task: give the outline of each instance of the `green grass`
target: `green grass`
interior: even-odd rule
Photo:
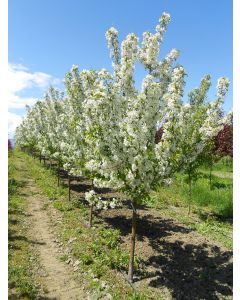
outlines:
[[[175,182],[171,186],[165,187],[159,187],[158,191],[152,193],[149,205],[162,210],[167,214],[177,219],[191,228],[195,229],[200,233],[209,237],[216,241],[220,242],[222,245],[230,249],[232,248],[232,227],[233,203],[232,178],[223,178],[213,175],[212,176],[212,191],[209,187],[209,183],[208,170],[202,168],[197,179],[193,184],[192,191],[192,213],[190,217],[187,217],[189,197],[189,187],[187,183],[186,176],[182,174],[177,174]]]
[[[58,187],[57,186],[57,180],[56,176],[54,176],[52,171],[51,169],[43,168],[39,168],[40,162],[25,154],[24,155],[26,161],[27,161],[29,169],[33,178],[40,188],[44,193],[50,200],[55,200],[62,199],[67,197],[68,193],[67,189],[63,188],[62,186]]]
[[[204,208],[221,218],[232,218],[233,210],[233,204],[232,200],[233,196],[232,187],[232,179],[228,178],[220,178],[216,176],[212,175],[212,190],[210,190],[209,185],[209,180],[206,174],[201,173],[198,178],[193,184],[192,189],[192,204],[198,207]],[[175,183],[168,187],[159,187],[157,193],[153,193],[154,201],[155,202],[159,201],[161,205],[172,204],[176,206],[187,206],[189,199],[189,187],[186,181],[186,175],[178,174]]]
[[[214,164],[213,169],[214,171],[218,171],[231,172],[233,171],[233,161],[232,157],[228,156],[224,156],[226,157],[222,157],[219,161]]]
[[[32,255],[26,235],[27,231],[25,221],[25,214],[26,204],[23,197],[21,195],[21,190],[25,184],[19,176],[21,172],[16,165],[16,160],[22,156],[11,151],[9,158],[9,223],[9,248],[8,254],[9,272],[8,276],[9,282],[9,296],[13,299],[35,299],[37,294],[37,288],[31,271],[32,267],[30,263],[30,259]]]

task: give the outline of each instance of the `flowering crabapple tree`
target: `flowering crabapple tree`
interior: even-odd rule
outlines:
[[[85,161],[84,156],[84,137],[85,127],[82,118],[82,104],[84,100],[85,96],[84,91],[83,80],[81,77],[77,66],[73,65],[70,71],[66,75],[64,81],[66,89],[66,97],[64,103],[64,107],[63,114],[59,117],[61,117],[61,121],[64,125],[63,139],[61,141],[61,149],[63,156],[63,162],[64,169],[68,171],[72,175],[82,175],[84,171],[84,165]]]
[[[58,174],[59,172],[59,168],[62,162],[60,145],[59,141],[62,140],[62,130],[63,124],[59,121],[59,117],[63,110],[63,104],[62,106],[63,98],[63,93],[52,87],[50,87],[45,95],[43,111],[44,113],[44,120],[47,126],[44,137],[44,144],[43,148],[51,159],[57,161],[58,165]],[[59,175],[58,177],[58,185],[59,183]]]
[[[213,153],[214,145],[214,140],[222,129],[226,126],[230,124],[232,119],[232,112],[230,112],[223,117],[223,111],[222,104],[223,106],[225,96],[228,90],[229,84],[229,79],[222,77],[218,79],[217,88],[217,95],[216,93],[217,98],[215,101],[210,103],[207,110],[207,117],[205,118],[204,125],[201,129],[205,134],[204,140],[205,138],[206,147],[205,152],[203,156],[205,161],[209,167],[209,189],[212,190],[212,171],[213,163],[219,158]]]
[[[15,136],[16,140],[16,144],[23,149],[27,149],[30,151],[36,150],[37,151],[41,149],[41,142],[46,123],[42,123],[42,108],[44,104],[43,102],[37,101],[33,107],[32,108],[28,108],[27,112],[27,116],[23,119],[22,123],[17,127]]]
[[[137,220],[137,206],[145,199],[149,197],[151,191],[164,182],[168,182],[174,173],[181,169],[192,174],[198,159],[206,145],[219,131],[223,123],[219,113],[229,82],[224,78],[219,78],[217,92],[217,101],[207,104],[203,103],[210,85],[210,79],[207,75],[201,82],[200,86],[189,94],[190,104],[183,106],[182,100],[185,83],[185,69],[176,62],[180,52],[174,48],[163,59],[159,59],[160,46],[163,40],[170,18],[169,13],[163,13],[156,28],[156,33],[144,32],[141,43],[135,33],[129,33],[120,45],[117,30],[112,27],[105,33],[112,61],[113,72],[111,73],[105,69],[99,70],[84,70],[80,73],[76,65],[65,76],[66,97],[54,89],[49,90],[43,102],[37,102],[29,111],[27,117],[17,130],[17,138],[18,144],[37,149],[42,154],[58,160],[70,174],[88,176],[92,181],[92,189],[84,195],[90,206],[90,225],[92,221],[93,205],[98,209],[116,206],[116,201],[108,202],[98,197],[94,189],[94,185],[101,187],[110,187],[125,194],[131,200],[132,208],[132,229],[130,254],[128,274],[129,281],[133,283],[133,274]],[[148,74],[143,78],[140,91],[136,88],[134,78],[136,64],[141,65]],[[156,132],[161,127],[161,137],[157,144],[155,140]]]
[[[197,177],[197,171],[203,160],[209,152],[208,150],[211,146],[210,140],[221,130],[225,121],[221,116],[221,110],[224,99],[229,83],[226,78],[221,78],[218,80],[217,93],[217,100],[211,103],[206,102],[207,94],[211,84],[209,75],[206,75],[201,81],[200,86],[191,91],[188,96],[189,100],[187,104],[182,107],[181,116],[179,124],[183,141],[182,146],[178,149],[180,150],[179,157],[179,169],[188,175],[189,195],[188,215],[190,213],[192,198],[192,183]],[[210,126],[206,127],[207,121]]]
[[[209,189],[212,190],[212,171],[214,163],[215,163],[221,159],[221,157],[228,155],[232,156],[233,154],[233,138],[232,133],[233,135],[232,129],[233,131],[232,122],[232,112],[230,112],[224,117],[224,121],[222,125],[222,128],[218,133],[213,139],[209,141],[206,155],[204,157],[204,162],[209,168]]]
[[[165,12],[161,18],[155,34],[148,32],[143,34],[143,42],[139,45],[137,36],[132,33],[127,36],[119,46],[118,33],[115,28],[111,28],[107,31],[106,36],[110,50],[113,63],[113,75],[105,70],[98,71],[88,71],[87,75],[90,83],[86,98],[83,104],[84,111],[83,116],[86,128],[85,137],[87,157],[85,168],[97,173],[95,183],[100,186],[110,186],[126,194],[132,201],[132,233],[128,277],[131,283],[133,279],[133,272],[136,232],[137,206],[144,198],[149,197],[149,192],[166,179],[170,177],[175,166],[176,159],[175,152],[181,142],[181,136],[178,129],[178,121],[182,103],[181,100],[183,92],[185,71],[182,66],[173,65],[179,53],[175,48],[162,61],[158,61],[159,48],[171,17]],[[135,88],[134,75],[135,65],[140,62],[149,73],[143,80],[140,92]],[[164,124],[164,133],[160,143],[155,144],[155,132],[158,124]]]

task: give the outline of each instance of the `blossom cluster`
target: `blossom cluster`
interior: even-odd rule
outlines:
[[[91,190],[85,193],[85,200],[90,204],[88,205],[93,206],[98,210],[102,210],[102,209],[106,210],[110,208],[114,208],[121,207],[122,204],[121,201],[115,198],[113,198],[110,200],[103,200],[100,196],[99,198],[94,190]]]

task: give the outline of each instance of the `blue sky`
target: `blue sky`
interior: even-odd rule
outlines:
[[[154,31],[160,15],[165,11],[170,13],[171,19],[160,53],[160,59],[174,47],[181,51],[179,61],[184,67],[187,73],[185,95],[199,84],[202,77],[206,74],[210,74],[212,78],[212,86],[209,94],[209,100],[214,99],[217,77],[226,76],[232,81],[232,0],[203,0],[199,1],[187,0],[150,0],[114,1],[106,0],[96,1],[70,0],[66,1],[46,0],[37,1],[27,0],[9,0],[8,4],[9,16],[9,65],[12,81],[9,93],[9,109],[10,131],[14,131],[15,126],[20,122],[21,116],[25,114],[25,104],[33,105],[35,98],[41,98],[47,87],[50,83],[63,88],[61,81],[73,64],[78,64],[80,69],[95,69],[104,68],[111,69],[111,62],[105,38],[105,31],[112,26],[117,28],[121,41],[129,32],[134,32],[141,38],[143,31]],[[228,112],[232,107],[232,83],[223,109]],[[136,83],[138,87],[144,75],[143,70],[137,68]]]

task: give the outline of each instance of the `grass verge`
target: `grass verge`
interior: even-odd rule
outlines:
[[[9,245],[8,249],[9,281],[9,299],[35,299],[37,294],[37,286],[32,271],[32,265],[31,261],[33,257],[31,251],[27,237],[26,210],[26,202],[22,194],[25,182],[21,179],[21,172],[19,167],[16,163],[17,160],[21,159],[21,154],[11,151],[9,155],[9,177],[8,181],[9,191]]]
[[[201,172],[197,180],[193,185],[192,194],[192,212],[190,216],[187,215],[188,207],[188,185],[185,176],[180,174],[177,175],[175,183],[168,187],[160,187],[157,192],[153,192],[151,196],[151,201],[147,204],[150,206],[160,210],[165,214],[173,218],[204,235],[217,242],[229,249],[232,249],[232,221],[233,207],[232,178],[222,178],[212,175],[213,184],[212,182],[213,189],[209,190],[209,184],[208,177],[205,173]]]

